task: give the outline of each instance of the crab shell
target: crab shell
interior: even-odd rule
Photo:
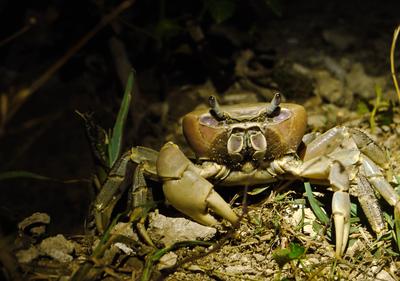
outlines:
[[[300,144],[306,129],[307,117],[304,107],[296,104],[284,103],[280,104],[280,111],[272,117],[268,117],[266,113],[267,103],[254,103],[252,104],[242,104],[227,106],[221,106],[221,110],[225,113],[228,119],[218,120],[206,109],[198,110],[189,113],[183,117],[183,132],[187,141],[197,156],[201,160],[211,160],[223,164],[229,164],[232,160],[232,153],[230,154],[228,150],[228,142],[233,142],[231,137],[235,130],[255,130],[265,137],[255,137],[253,146],[260,146],[264,151],[261,159],[274,159],[288,153],[295,152]]]

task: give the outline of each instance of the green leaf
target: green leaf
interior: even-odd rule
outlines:
[[[375,120],[381,101],[382,93],[382,89],[379,85],[375,85],[376,98],[373,109],[372,110],[370,116],[370,123],[371,131],[374,132],[376,127],[376,120]]]
[[[38,174],[32,172],[16,170],[17,171],[9,171],[0,173],[0,181],[4,180],[13,179],[23,179],[21,178],[28,179],[42,180],[51,181],[58,181],[58,180]]]
[[[302,246],[296,243],[290,243],[289,248],[290,246],[290,250],[289,257],[291,260],[298,259],[305,253],[305,248]]]
[[[312,192],[311,186],[309,182],[305,182],[304,184],[306,192],[306,194],[312,209],[314,213],[319,220],[319,221],[325,225],[328,225],[330,221],[330,220],[326,213],[321,207],[322,204],[315,198]]]
[[[277,262],[280,267],[282,267],[287,263],[292,260],[295,260],[300,258],[305,252],[305,248],[302,246],[296,243],[289,243],[289,248],[279,249],[275,250],[272,255],[273,259]]]
[[[128,79],[120,109],[119,110],[116,121],[114,125],[108,146],[109,162],[109,167],[112,167],[117,159],[120,157],[122,144],[123,132],[127,117],[131,101],[134,82],[134,71],[132,71],[129,76]]]
[[[391,215],[386,212],[383,213],[385,219],[389,225],[391,229],[392,228],[393,230],[394,226],[394,220],[392,216],[393,215]]]
[[[248,194],[251,195],[257,195],[263,192],[269,188],[268,186],[266,187],[261,187],[252,189],[252,191],[249,191]]]
[[[350,211],[351,210],[350,212],[352,217],[356,217],[358,213],[358,208],[357,204],[353,203],[351,203],[351,207]]]
[[[234,0],[209,0],[205,1],[206,8],[209,12],[216,23],[221,23],[232,17],[236,9],[236,4]]]
[[[366,114],[370,112],[369,109],[368,105],[367,103],[363,101],[359,101],[356,106],[356,111],[358,115],[362,115]]]

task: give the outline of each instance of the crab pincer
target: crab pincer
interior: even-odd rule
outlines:
[[[207,211],[210,209],[220,216],[233,223],[237,222],[238,218],[231,208],[229,204],[213,189],[213,185],[199,174],[199,168],[194,165],[183,153],[178,146],[169,141],[162,148],[159,155],[156,166],[158,175],[162,178],[164,195],[169,203],[178,210],[200,223],[207,225],[214,225],[219,222]]]

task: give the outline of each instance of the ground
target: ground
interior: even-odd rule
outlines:
[[[116,47],[110,43],[111,33],[119,29],[131,31],[118,34],[127,51],[129,63],[137,70],[137,87],[126,126],[125,147],[141,144],[158,150],[168,139],[178,143],[189,156],[193,154],[186,145],[180,129],[180,116],[195,108],[206,106],[208,96],[214,93],[223,105],[251,101],[269,101],[275,91],[280,91],[287,101],[303,104],[308,112],[308,131],[322,132],[336,125],[343,125],[362,130],[388,151],[392,166],[388,176],[394,187],[400,171],[400,108],[390,71],[390,47],[398,13],[398,3],[341,3],[321,5],[316,2],[301,6],[285,3],[280,17],[268,8],[262,16],[256,8],[260,3],[252,1],[253,9],[241,6],[243,13],[222,24],[209,20],[199,21],[207,40],[200,43],[194,38],[186,45],[187,35],[180,34],[157,45],[137,36],[138,28],[150,22],[137,15],[149,8],[139,1],[131,8],[132,14],[121,15],[121,26],[101,32],[91,41],[25,103],[14,117],[5,123],[4,116],[13,105],[4,102],[6,92],[27,84],[60,57],[76,36],[83,26],[88,30],[97,22],[94,14],[76,15],[78,23],[65,19],[65,15],[72,16],[78,7],[63,7],[60,3],[17,9],[8,4],[1,12],[19,11],[27,17],[34,15],[40,20],[40,27],[6,44],[2,55],[6,62],[2,70],[1,145],[2,171],[25,170],[53,178],[79,181],[70,183],[16,179],[1,182],[0,264],[3,276],[11,280],[65,280],[79,269],[89,265],[96,269],[85,275],[75,276],[75,280],[145,280],[143,268],[152,269],[151,280],[398,280],[400,273],[399,251],[390,228],[387,235],[378,240],[370,228],[360,209],[354,214],[349,247],[343,259],[335,260],[330,225],[324,226],[314,217],[302,182],[286,182],[251,190],[244,205],[242,189],[219,190],[239,214],[248,209],[236,230],[223,221],[205,244],[179,244],[162,257],[138,235],[136,229],[121,223],[113,234],[118,243],[103,244],[100,257],[93,257],[93,250],[101,237],[84,232],[84,223],[93,196],[90,184],[93,168],[89,145],[84,134],[83,123],[73,110],[92,111],[103,127],[111,127],[120,103],[124,77],[119,74],[123,68],[112,54]],[[331,192],[317,186],[311,187],[329,215]],[[152,212],[179,219],[180,214],[162,203],[162,194],[160,202]],[[170,246],[151,236],[159,249]],[[392,216],[392,208],[382,201],[383,210]],[[145,226],[152,234],[152,223],[146,220]],[[27,221],[21,222],[35,212],[40,212]],[[248,14],[254,18],[254,23],[249,25]],[[397,69],[400,62],[398,53],[395,57]],[[156,192],[161,187],[150,181]],[[118,234],[129,238],[119,241]],[[170,268],[159,269],[165,262]],[[150,267],[150,259],[154,257],[154,266]]]

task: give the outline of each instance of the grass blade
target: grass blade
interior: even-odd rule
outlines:
[[[19,170],[14,170],[16,171],[9,171],[0,173],[0,181],[12,179],[23,179],[21,178],[30,179],[40,180],[53,181],[58,181],[58,180],[48,177],[38,174],[32,172]]]
[[[213,243],[202,241],[192,240],[194,241],[184,241],[178,242],[172,245],[173,246],[168,246],[161,249],[158,249],[152,252],[146,259],[145,267],[144,269],[140,280],[142,281],[146,281],[150,280],[153,267],[154,263],[160,260],[161,257],[170,251],[180,248],[184,247],[197,246],[201,246],[208,247],[212,245],[213,245]]]
[[[321,207],[322,204],[315,198],[312,192],[311,186],[309,182],[305,182],[304,184],[306,192],[306,194],[312,209],[314,213],[319,220],[319,221],[325,225],[328,225],[330,220],[326,213]]]
[[[397,246],[400,252],[400,211],[395,206],[394,215],[394,227],[396,240]]]
[[[116,160],[117,160],[121,153],[122,140],[124,127],[125,125],[131,101],[134,82],[134,71],[132,71],[129,76],[128,79],[123,98],[117,117],[117,119],[114,125],[110,139],[108,147],[109,161],[109,167],[112,167]]]

